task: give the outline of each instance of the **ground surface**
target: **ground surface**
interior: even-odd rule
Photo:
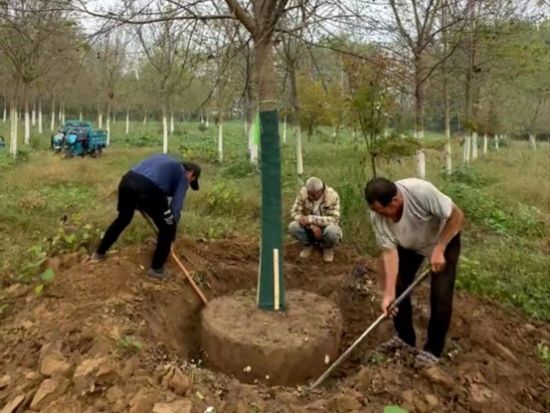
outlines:
[[[455,301],[455,313],[443,364],[429,369],[417,367],[409,354],[398,354],[387,357],[373,351],[377,344],[391,335],[391,326],[386,323],[317,391],[304,393],[300,387],[271,387],[248,385],[201,367],[198,328],[200,301],[176,271],[168,281],[151,281],[144,276],[153,244],[149,242],[139,247],[131,247],[113,253],[105,263],[93,264],[74,254],[53,259],[48,264],[56,270],[55,279],[39,297],[29,286],[14,284],[1,292],[3,301],[7,303],[0,326],[0,405],[2,413],[32,410],[54,412],[203,412],[209,405],[224,413],[266,412],[381,412],[385,405],[398,404],[412,411],[455,412],[547,412],[550,407],[550,380],[536,356],[536,343],[550,340],[550,326],[530,323],[522,316],[502,310],[490,303],[459,294]],[[338,251],[334,264],[324,265],[319,255],[304,263],[297,260],[298,248],[291,244],[285,251],[285,274],[288,287],[314,292],[335,301],[341,309],[344,320],[341,352],[378,316],[378,304],[372,283],[373,266],[352,253]],[[245,288],[255,288],[258,248],[255,240],[233,239],[213,242],[178,241],[177,250],[209,298]],[[427,321],[426,286],[416,294],[416,322],[421,339]]]

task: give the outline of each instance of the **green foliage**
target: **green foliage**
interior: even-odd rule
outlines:
[[[298,77],[298,96],[300,104],[299,122],[301,129],[305,131],[310,138],[314,131],[318,126],[331,124],[331,119],[327,96],[323,88],[322,82],[311,79],[307,74],[300,74]]]
[[[537,352],[546,370],[550,371],[550,347],[544,342],[539,342],[537,345]]]
[[[257,169],[250,163],[248,159],[241,158],[237,160],[226,162],[223,167],[222,174],[224,177],[231,178],[242,178],[247,177],[253,175],[257,173]]]
[[[36,295],[41,295],[46,287],[48,285],[53,281],[55,277],[55,273],[53,269],[49,268],[48,268],[38,277],[39,281],[34,290]]]
[[[456,176],[455,180],[444,183],[443,188],[444,192],[450,196],[464,211],[467,219],[472,221],[500,235],[519,235],[542,236],[540,221],[541,212],[537,208],[520,203],[516,209],[507,209],[500,203],[478,187],[471,186],[465,183],[456,181]]]
[[[145,147],[158,146],[162,145],[162,134],[154,136],[150,135],[129,135],[117,136],[114,140],[117,146],[134,147]]]
[[[408,411],[398,406],[394,405],[387,405],[389,406],[385,406],[384,409],[383,413],[408,413]]]
[[[239,209],[240,201],[240,196],[239,192],[235,186],[225,181],[218,182],[209,190],[205,200],[205,208],[208,213],[216,215],[223,215],[235,212]]]
[[[120,351],[122,353],[125,355],[129,355],[139,353],[142,349],[143,345],[141,341],[132,336],[124,336],[119,340],[117,344]]]

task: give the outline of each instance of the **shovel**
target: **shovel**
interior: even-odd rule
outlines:
[[[312,390],[319,386],[331,373],[334,369],[340,365],[349,355],[367,336],[371,332],[388,316],[381,314],[361,335],[337,360],[333,362],[331,366],[311,385],[310,390]],[[388,314],[395,307],[399,305],[413,290],[417,286],[425,279],[427,278],[431,271],[428,266],[411,284],[388,308]]]
[[[204,305],[208,305],[208,300],[200,288],[196,284],[191,276],[181,261],[177,256],[175,252],[173,247],[171,245],[170,252],[172,258],[183,273],[190,284],[200,298]],[[145,220],[147,221],[155,232],[158,233],[157,227],[149,216],[142,211],[140,211]]]

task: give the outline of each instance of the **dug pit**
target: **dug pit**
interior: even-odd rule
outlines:
[[[313,293],[297,290],[288,291],[286,295],[286,310],[282,312],[267,311],[257,308],[255,292],[242,290],[212,300],[202,312],[201,335],[201,344],[204,360],[207,366],[235,377],[244,383],[255,383],[260,382],[273,385],[292,385],[304,383],[319,376],[336,357],[340,346],[340,338],[342,334],[343,319],[339,309],[332,301]]]

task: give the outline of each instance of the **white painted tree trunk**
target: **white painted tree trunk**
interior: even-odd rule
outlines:
[[[147,115],[145,112],[143,119],[143,126],[145,127],[147,123]]]
[[[41,99],[39,99],[38,106],[38,130],[39,134],[42,134],[43,132],[43,118],[42,103]]]
[[[495,149],[498,150],[499,150],[499,135],[497,134],[494,139],[495,139]]]
[[[478,141],[478,136],[476,132],[474,132],[472,136],[472,160],[476,160],[478,157],[478,145],[477,147]]]
[[[110,145],[111,127],[111,122],[110,115],[108,112],[106,122],[107,140],[106,144],[107,144],[108,147]]]
[[[61,104],[60,104],[58,112],[58,121],[61,125],[63,123],[62,118],[62,109]]]
[[[11,126],[10,133],[10,148],[9,153],[15,157],[17,154],[17,143],[18,119],[18,115],[17,110],[14,105],[10,105],[10,122]]]
[[[55,129],[55,109],[53,105],[54,103],[52,102],[51,119],[50,126],[50,130],[53,132]]]
[[[297,172],[298,176],[302,176],[304,172],[303,165],[302,139],[301,134],[301,129],[298,125],[296,137],[296,148]]]
[[[536,135],[534,134],[530,134],[529,138],[530,142],[530,147],[535,151],[537,150],[536,141]]]
[[[206,118],[205,125],[207,129],[209,126],[209,119],[207,115]]]
[[[254,142],[253,133],[255,128],[253,123],[252,123],[249,128],[248,135],[248,147],[249,151],[250,161],[252,165],[257,166],[258,164],[258,156],[259,158],[258,145]]]
[[[126,126],[125,131],[126,135],[128,135],[130,130],[130,122],[129,113],[129,109],[127,109],[126,116]]]
[[[249,128],[248,122],[246,116],[244,118],[244,131],[246,136],[248,136],[248,126]]]
[[[30,136],[31,118],[29,110],[29,106],[28,102],[25,102],[24,117],[24,144],[26,145],[30,144]]]
[[[98,117],[98,128],[101,129],[103,128],[103,116],[102,112],[99,112]]]
[[[287,118],[288,117],[284,116],[283,123],[283,133],[282,140],[284,145],[286,145],[287,141]]]
[[[483,139],[483,153],[485,156],[488,152],[488,138],[487,134],[484,134]]]
[[[218,128],[218,159],[220,163],[223,163],[223,123],[219,121]]]
[[[79,113],[79,120],[82,121],[83,119],[83,114],[81,110]]]
[[[6,123],[7,117],[7,101],[5,97],[4,100],[3,115],[2,120],[3,118],[3,123]]]
[[[447,176],[452,174],[452,152],[451,135],[450,126],[448,122],[445,128],[445,136],[446,140],[445,149],[445,168]],[[385,129],[386,133],[387,129]]]
[[[168,119],[167,115],[165,111],[163,111],[162,119],[163,123],[163,153],[167,154],[168,150]]]
[[[32,126],[35,126],[36,124],[36,104],[37,103],[33,102],[32,109],[31,122]]]
[[[421,149],[416,152],[416,170],[417,176],[421,179],[425,179],[426,175],[426,165],[425,154],[423,150]],[[422,140],[424,137],[424,130],[420,130],[416,132],[416,138]]]
[[[66,120],[65,115],[65,104],[63,103],[62,102],[61,109],[62,107],[61,112],[61,123],[64,124]]]
[[[471,141],[471,137],[468,133],[468,135],[466,135],[464,139],[463,150],[463,163],[468,164],[470,160]]]
[[[172,113],[170,116],[170,132],[171,136],[173,134],[175,129],[174,124],[174,117]]]

